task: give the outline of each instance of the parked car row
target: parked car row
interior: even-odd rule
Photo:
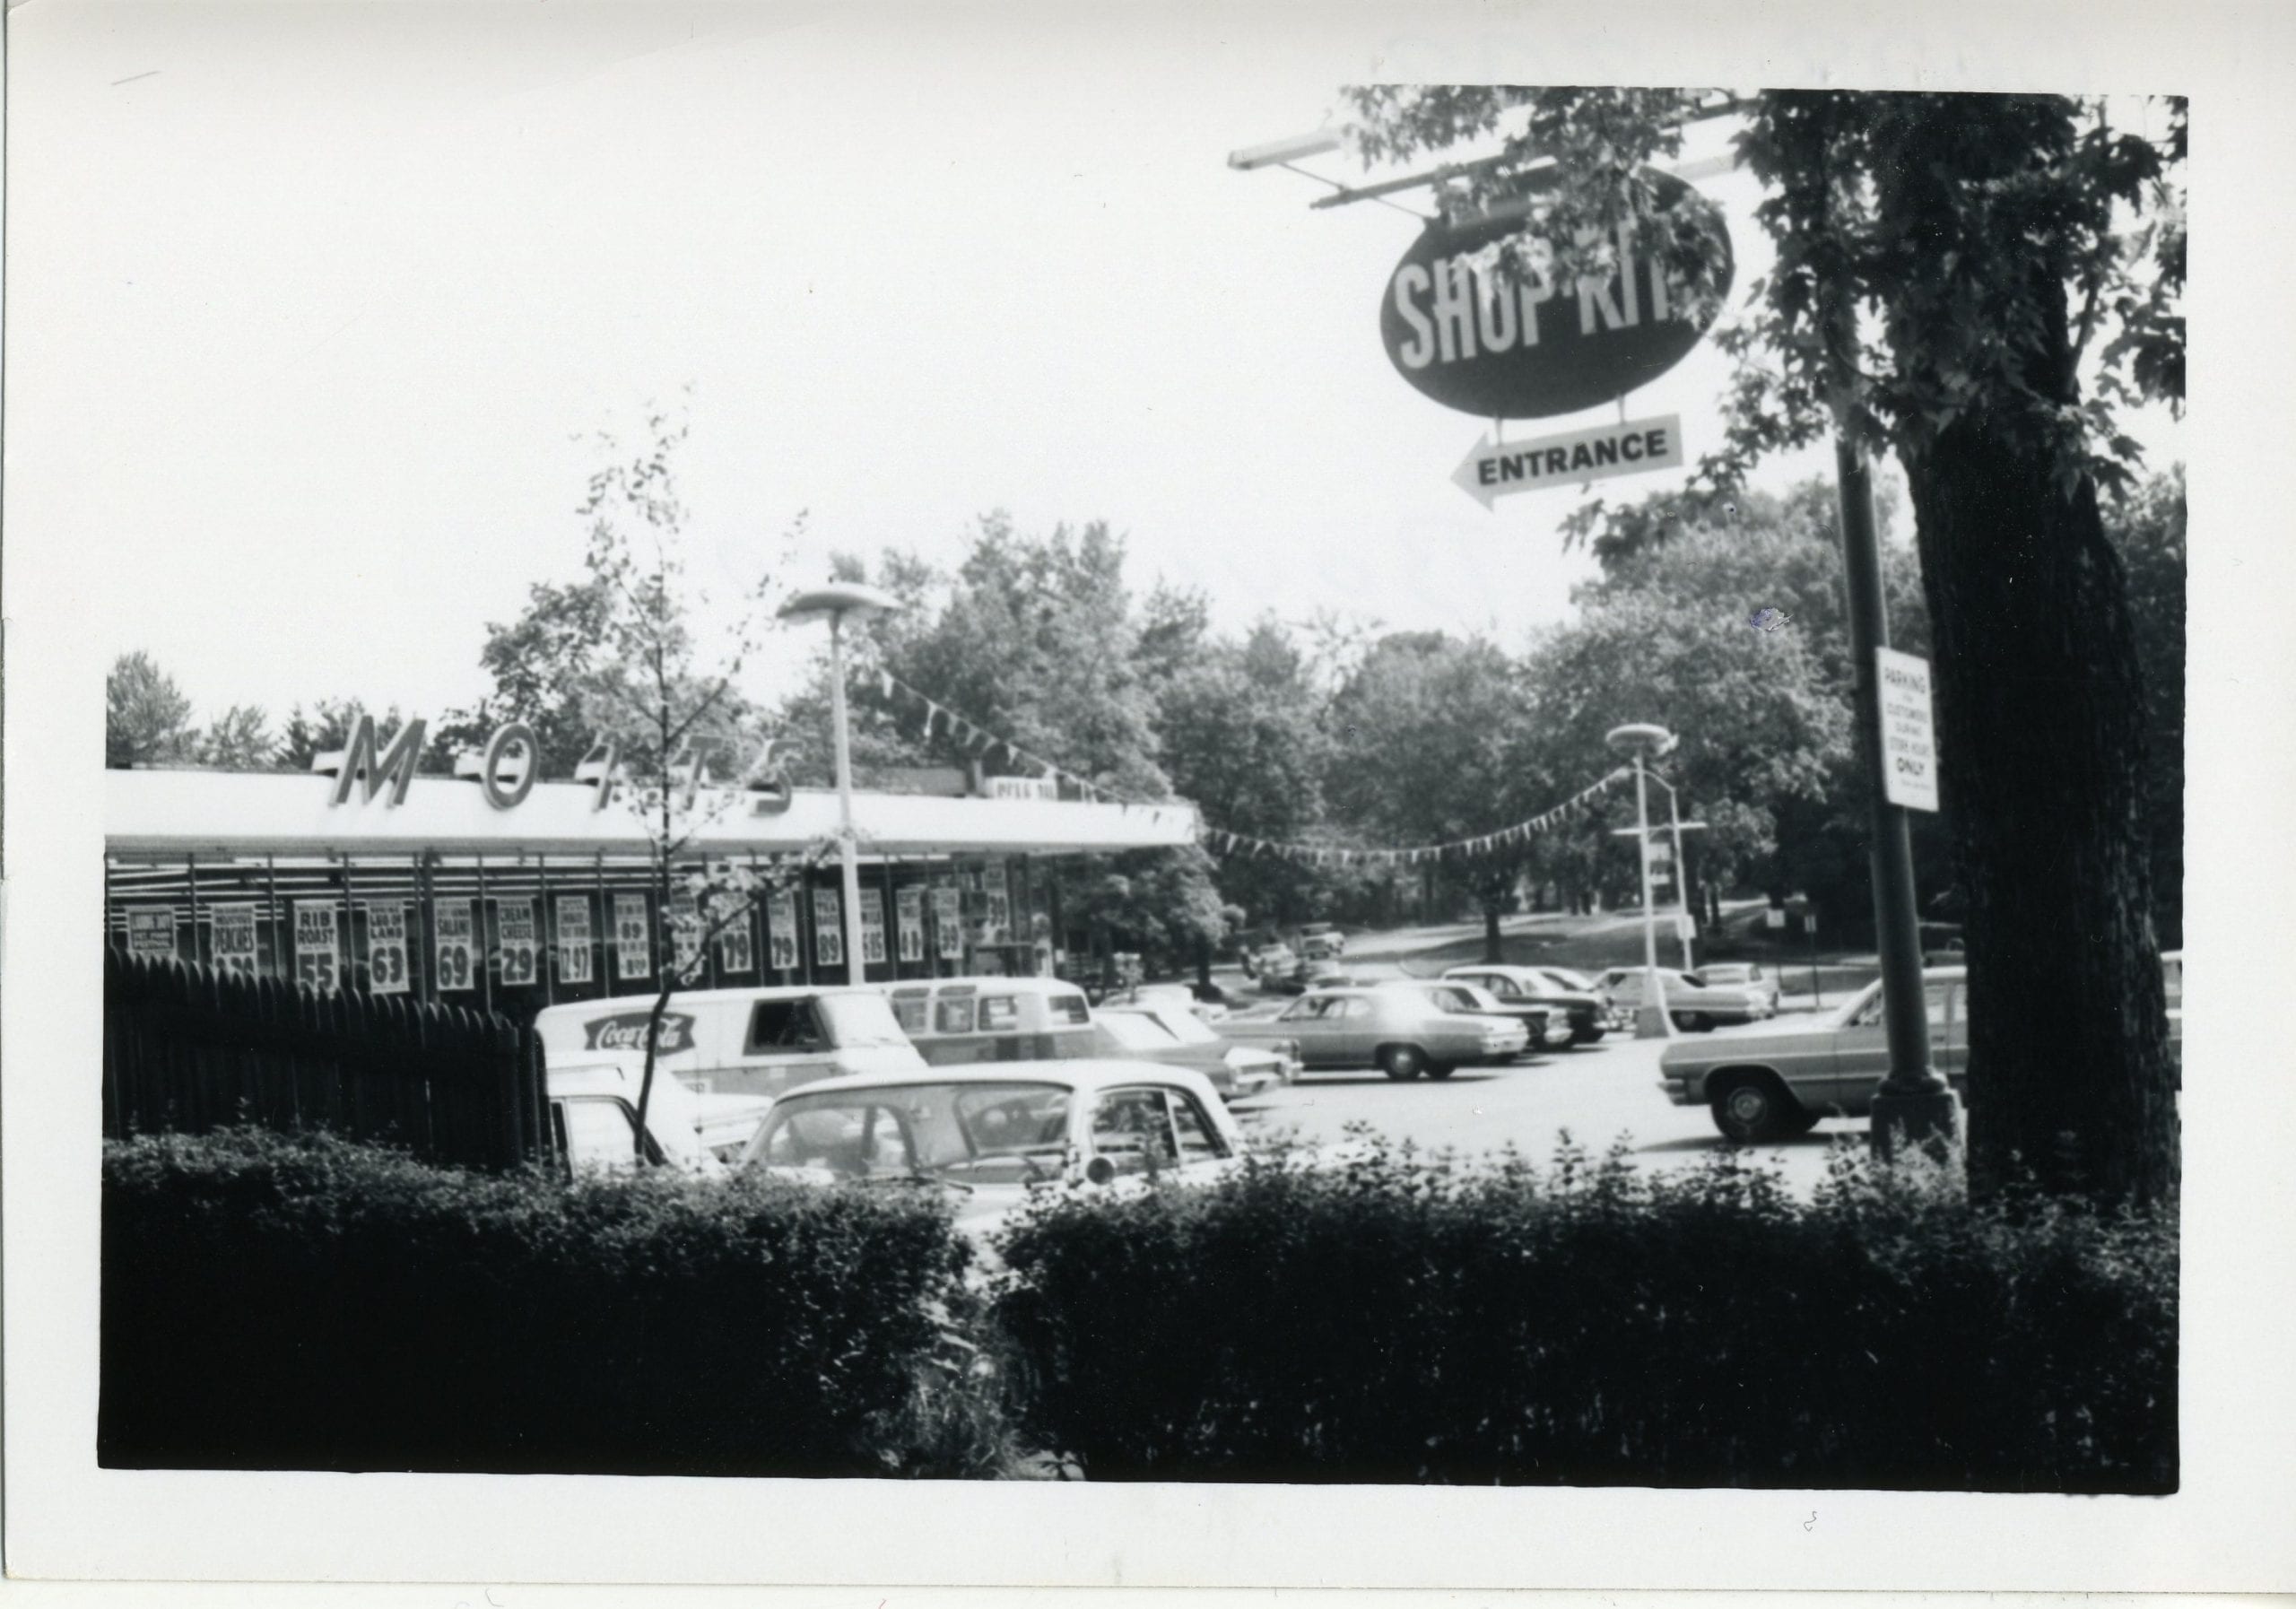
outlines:
[[[1721,969],[1688,972],[1658,968],[1656,973],[1659,999],[1675,1027],[1691,1031],[1706,1031],[1722,1023],[1743,1023],[1765,1020],[1777,1015],[1779,994],[1774,981],[1761,978],[1759,968],[1743,969],[1753,975],[1742,981],[1724,981]],[[1641,968],[1619,968],[1605,972],[1600,984],[1615,1007],[1630,1017],[1643,1007],[1648,973]]]
[[[573,1003],[544,1009],[536,1021],[549,1065],[554,1122],[570,1157],[614,1161],[635,1155],[638,1085],[649,1032],[658,1048],[648,1119],[652,1148],[670,1160],[691,1160],[691,1135],[701,1132],[705,1153],[736,1151],[777,1097],[841,1076],[905,1076],[930,1067],[1100,1058],[1188,1071],[1223,1101],[1246,1100],[1291,1081],[1300,1070],[1296,1044],[1287,1036],[1225,1037],[1199,1016],[1192,997],[1145,987],[1095,1013],[1077,986],[1053,978],[952,978],[875,986],[698,990],[675,996],[656,1022],[654,1000],[640,996]]]

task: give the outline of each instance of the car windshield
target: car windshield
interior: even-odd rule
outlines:
[[[1489,1010],[1496,1005],[1496,1002],[1477,988],[1461,985],[1431,987],[1419,991],[1430,1004],[1440,1011],[1470,1013]]]
[[[863,1181],[928,1176],[964,1184],[1022,1183],[1058,1177],[1065,1156],[1071,1094],[1064,1086],[1015,1081],[918,1083],[794,1094],[777,1102],[744,1160],[750,1166],[824,1170],[841,1178]]]
[[[819,1004],[834,1043],[842,1048],[860,1048],[902,1046],[909,1042],[890,1003],[883,996],[856,993],[823,996]]]
[[[1103,1012],[1095,1021],[1120,1049],[1147,1051],[1169,1049],[1179,1041],[1178,1038],[1156,1017],[1140,1012]]]

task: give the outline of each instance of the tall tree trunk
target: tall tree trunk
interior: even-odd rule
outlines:
[[[1500,909],[1497,901],[1486,898],[1483,906],[1484,920],[1483,948],[1483,961],[1485,964],[1496,964],[1502,961],[1500,920]]]
[[[1967,894],[1969,1162],[1972,1190],[1994,1195],[2028,1171],[2048,1192],[2144,1203],[2173,1197],[2179,1176],[2178,1123],[2147,851],[2145,702],[2123,569],[2101,526],[2093,481],[2074,463],[2057,419],[2080,401],[2063,253],[1989,237],[1985,209],[1967,210],[1965,188],[1998,162],[2005,180],[2032,182],[2023,152],[2071,147],[2071,103],[1988,96],[1977,112],[1955,97],[1917,106],[1895,161],[1875,173],[1883,215],[1926,226],[1926,253],[2014,254],[2027,278],[2007,328],[2027,396],[1996,378],[1932,431],[1916,428],[1901,439],[1932,623],[1942,795]],[[1908,373],[1935,370],[1935,354],[1961,350],[1970,317],[2004,317],[1911,285],[1886,309],[1889,342]]]
[[[1908,466],[1933,629],[1942,784],[1969,899],[1965,932],[1969,976],[1968,1102],[1971,1187],[1991,1194],[2029,1169],[2048,1190],[2143,1201],[2170,1196],[2178,1178],[2178,1124],[2141,799],[2147,762],[2141,679],[2120,565],[2101,528],[2093,487],[2084,478],[2068,498],[2020,433],[1977,414],[1952,422]]]

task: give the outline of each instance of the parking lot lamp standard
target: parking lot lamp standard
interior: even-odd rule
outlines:
[[[1687,882],[1683,838],[1684,832],[1706,829],[1706,823],[1695,821],[1686,822],[1680,820],[1677,789],[1654,772],[1648,778],[1666,791],[1669,807],[1668,828],[1674,857],[1673,876],[1676,888],[1678,935],[1683,949],[1683,968],[1686,971],[1693,970],[1692,936],[1695,926],[1687,900]]]
[[[1644,921],[1645,986],[1637,1013],[1636,1038],[1672,1038],[1673,1031],[1657,969],[1653,896],[1649,865],[1649,830],[1645,760],[1663,753],[1674,747],[1674,736],[1661,726],[1647,724],[1628,724],[1610,730],[1605,739],[1611,749],[1631,755],[1637,782],[1638,845]]]
[[[779,618],[795,623],[826,618],[830,631],[831,700],[836,782],[839,802],[839,831],[842,888],[842,919],[848,981],[857,984],[865,980],[857,848],[853,822],[849,728],[842,647],[843,624],[848,618],[863,619],[900,610],[900,601],[880,589],[856,583],[837,583],[797,593],[778,612]]]

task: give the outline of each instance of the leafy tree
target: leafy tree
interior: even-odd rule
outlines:
[[[989,772],[1024,773],[1024,763],[940,723],[928,738],[909,702],[883,700],[870,683],[882,668],[987,730],[1083,778],[1112,797],[1150,800],[1172,797],[1156,725],[1159,691],[1176,674],[1201,628],[1202,601],[1166,588],[1139,604],[1125,576],[1125,543],[1101,522],[1024,535],[1001,513],[983,518],[969,552],[953,574],[944,577],[909,555],[884,553],[873,572],[854,558],[839,561],[846,578],[873,581],[904,602],[902,611],[871,621],[848,655],[855,763],[976,765]],[[1217,940],[1225,924],[1207,857],[1196,848],[1059,861],[1053,870],[1065,917],[1084,918],[1102,952],[1128,947],[1187,955]],[[822,776],[831,742],[825,672],[782,709],[782,728]]]
[[[232,705],[211,722],[196,741],[196,751],[203,764],[228,770],[257,770],[270,767],[279,750],[280,739],[270,731],[267,715],[260,707]]]
[[[1197,803],[1207,821],[1224,829],[1278,842],[1323,839],[1322,776],[1329,761],[1329,742],[1320,719],[1322,703],[1304,657],[1280,623],[1263,619],[1240,643],[1218,639],[1199,642],[1193,661],[1170,676],[1161,700],[1158,723],[1165,760],[1178,794]],[[1330,885],[1328,874],[1286,858],[1243,854],[1222,861],[1214,872],[1222,897],[1239,912],[1285,923],[1311,914]]]
[[[147,653],[138,651],[118,657],[107,679],[106,767],[112,769],[179,763],[188,759],[194,744],[190,700]]]
[[[378,734],[390,734],[401,726],[404,718],[396,704],[384,712],[371,711],[355,697],[316,700],[308,712],[300,704],[292,707],[275,751],[278,765],[288,771],[307,772],[320,754],[343,751],[361,716],[374,713]],[[428,759],[433,769],[439,769],[441,761],[451,757],[434,745]]]
[[[1416,844],[1470,838],[1508,824],[1531,806],[1518,761],[1526,746],[1526,689],[1518,666],[1487,639],[1451,638],[1439,631],[1388,634],[1375,646],[1334,702],[1331,719],[1335,736],[1325,788],[1335,814],[1391,844]],[[1464,864],[1466,882],[1484,916],[1486,959],[1499,960],[1500,922],[1524,863],[1521,846],[1500,846]]]
[[[1632,711],[1667,709],[1685,746],[1665,766],[1687,776],[1698,812],[1710,825],[1686,858],[1701,880],[1723,886],[1754,880],[1776,896],[1808,892],[1832,933],[1871,933],[1869,788],[1850,740],[1851,664],[1832,487],[1813,480],[1779,496],[1747,491],[1688,506],[1679,493],[1662,493],[1584,521],[1580,534],[1605,560],[1603,577],[1577,594],[1586,617],[1549,642],[1547,655],[1594,656],[1576,680],[1603,723],[1653,718]],[[1883,586],[1896,644],[1923,653],[1929,639],[1918,561],[1909,545],[1889,541],[1884,508]],[[1914,824],[1922,887],[1943,891],[1952,880],[1948,844],[1939,824],[1926,817]],[[1752,759],[1761,744],[1797,741],[1792,784]],[[1600,761],[1588,731],[1597,721],[1579,721],[1573,764],[1582,771]],[[1572,733],[1564,705],[1542,729]],[[1715,653],[1713,678],[1699,674],[1700,644]],[[1765,631],[1753,623],[1762,609],[1776,610]]]
[[[699,978],[714,938],[835,848],[826,841],[761,866],[705,861],[699,835],[742,800],[744,784],[770,761],[762,724],[736,683],[769,620],[776,578],[769,572],[743,597],[722,654],[703,650],[694,623],[709,608],[708,596],[687,581],[683,556],[690,514],[678,493],[674,463],[687,430],[657,413],[634,451],[602,437],[608,463],[592,477],[578,514],[591,522],[584,581],[569,587],[535,587],[526,618],[511,627],[491,630],[488,662],[503,710],[544,716],[570,752],[578,733],[586,752],[592,736],[613,744],[626,808],[647,837],[656,901],[656,995],[648,1013],[635,1141],[642,1158],[660,1022],[675,992]]]
[[[450,751],[478,747],[496,727],[513,721],[525,723],[536,734],[543,767],[551,774],[570,775],[589,751],[597,735],[590,728],[614,602],[606,579],[596,573],[570,584],[540,582],[530,587],[526,610],[512,623],[489,623],[480,662],[493,680],[493,690],[473,709],[449,712],[441,721],[438,735],[440,747]]]
[[[1741,361],[1726,410],[1726,445],[1700,466],[1707,483],[1727,490],[1760,455],[1838,431],[1850,457],[1894,450],[1907,475],[1934,632],[1943,787],[1968,901],[1970,1157],[1972,1187],[1989,1194],[2028,1169],[2049,1190],[2149,1201],[2175,1189],[2176,1118],[2142,793],[2145,698],[2124,569],[2103,529],[2098,491],[2126,487],[2135,445],[2115,429],[2114,403],[2134,394],[2181,401],[2185,103],[2170,102],[2162,143],[2110,126],[2103,105],[2063,97],[1824,91],[1767,91],[1741,105],[1740,154],[1769,191],[1756,215],[1778,250],[1748,318],[1720,339]],[[1606,269],[1621,229],[1631,229],[1694,307],[1718,291],[1703,244],[1715,213],[1700,197],[1664,204],[1644,164],[1680,152],[1682,126],[1709,99],[1679,91],[1383,85],[1352,91],[1368,159],[1408,158],[1495,135],[1501,154],[1452,178],[1445,205],[1465,208],[1516,192],[1527,162],[1551,157],[1558,173],[1500,261],[1502,275],[1543,269],[1565,282]],[[2112,384],[2084,396],[2082,362],[2100,338]]]

